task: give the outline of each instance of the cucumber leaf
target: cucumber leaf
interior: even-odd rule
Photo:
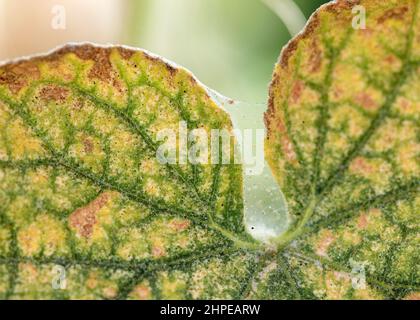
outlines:
[[[275,67],[265,120],[267,126],[266,157],[287,200],[290,219],[289,229],[270,243],[259,243],[246,233],[243,215],[242,166],[237,164],[160,163],[156,156],[159,146],[158,132],[168,128],[179,133],[183,123],[189,129],[203,129],[208,133],[213,129],[233,130],[229,117],[210,97],[206,88],[185,70],[143,51],[119,47],[101,47],[87,44],[66,46],[47,55],[0,65],[0,297],[8,299],[402,299],[416,299],[419,295],[418,209],[419,205],[420,99],[419,95],[420,43],[419,1],[339,0],[325,5],[314,14],[304,31],[288,44]],[[354,29],[354,5],[366,8],[366,29]],[[181,144],[180,134],[175,140],[178,148]]]
[[[243,222],[242,165],[218,163],[160,162],[157,153],[162,143],[157,136],[161,130],[171,130],[176,133],[176,144],[181,145],[180,125],[186,130],[203,129],[210,135],[211,128],[232,131],[231,121],[190,73],[142,51],[118,47],[105,48],[85,44],[64,47],[48,55],[10,63],[0,67],[0,293],[3,298],[103,298],[110,299],[213,298],[240,297],[257,261],[257,243],[245,231]]]
[[[285,48],[275,69],[270,90],[269,111],[265,114],[269,133],[266,143],[266,155],[288,202],[291,221],[289,230],[276,240],[284,267],[267,274],[270,280],[265,289],[267,298],[274,283],[285,296],[290,296],[284,278],[296,283],[294,297],[306,297],[312,293],[316,298],[335,299],[416,298],[419,293],[419,246],[420,118],[420,36],[419,1],[406,0],[400,1],[363,0],[359,1],[337,1],[326,5],[314,14],[305,30]],[[366,28],[355,28],[356,10],[352,10],[358,4],[366,13]]]

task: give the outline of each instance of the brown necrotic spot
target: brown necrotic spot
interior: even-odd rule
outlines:
[[[278,131],[280,132],[281,136],[281,143],[282,151],[284,155],[286,160],[294,164],[297,160],[295,151],[294,150],[292,142],[287,133],[287,129],[282,121],[278,121]]]
[[[408,12],[408,7],[404,6],[405,7],[402,7],[390,9],[384,13],[381,17],[378,18],[378,23],[382,24],[388,20],[392,19],[397,20],[402,20],[407,12]]]
[[[318,45],[316,41],[314,40],[312,43],[312,48],[309,59],[310,69],[311,72],[317,72],[321,69],[321,65],[323,60],[323,55],[321,50]]]
[[[68,53],[72,53],[76,55],[80,59],[94,62],[94,64],[90,71],[88,75],[90,79],[97,79],[107,81],[112,78],[112,73],[113,69],[110,60],[110,55],[113,48],[102,48],[87,44],[88,45],[67,46],[57,51],[55,54],[51,55],[52,60],[56,59],[57,54],[59,57]]]
[[[112,299],[116,297],[118,292],[117,293],[117,289],[112,287],[107,287],[102,290],[102,292],[103,296],[108,299]]]
[[[50,86],[43,87],[40,92],[40,98],[47,101],[54,101],[63,102],[67,98],[69,94],[69,90],[65,88],[53,85],[48,85]]]
[[[360,4],[362,2],[359,0],[339,0],[332,3],[330,4],[332,5],[327,5],[325,9],[327,12],[334,13],[339,13],[343,11],[351,9],[355,6]]]
[[[84,105],[85,107],[85,102],[84,100],[80,98],[76,98],[73,103],[72,106],[73,109],[75,110],[79,110],[83,109]]]
[[[16,94],[25,86],[27,85],[29,79],[36,80],[40,78],[40,74],[37,64],[27,61],[23,61],[21,62],[13,63],[0,68],[0,84],[8,86],[10,91]]]
[[[24,79],[11,72],[6,72],[1,75],[0,76],[0,84],[4,84],[8,85],[10,91],[14,93],[15,94],[19,92],[21,88],[25,86],[26,82]]]
[[[407,99],[403,97],[399,99],[401,100],[400,105],[402,110],[405,111],[409,110],[411,106],[411,101],[407,100]]]
[[[381,215],[381,211],[379,209],[373,208],[369,210],[369,211],[361,213],[357,220],[357,228],[361,230],[367,229],[372,223],[372,219],[373,220]]]
[[[122,58],[128,60],[132,57],[135,52],[136,51],[127,48],[121,47],[119,47],[118,50],[119,53]]]
[[[315,31],[320,25],[320,21],[319,12],[316,12],[312,17],[308,23],[304,31],[294,38],[282,51],[277,65],[273,74],[272,81],[270,85],[269,92],[268,109],[264,116],[264,120],[265,124],[268,129],[267,139],[269,139],[271,134],[271,128],[270,124],[273,116],[275,113],[275,99],[276,91],[280,84],[281,78],[281,71],[288,69],[289,61],[290,57],[294,54],[298,47],[299,43],[303,40],[310,38]],[[316,62],[319,53],[315,53],[314,60],[314,65]]]
[[[277,71],[273,74],[273,79],[269,89],[268,109],[267,110],[264,114],[264,122],[267,129],[268,127],[268,138],[269,138],[271,131],[270,132],[270,127],[271,121],[275,113],[275,103],[274,98],[275,92],[275,88],[277,88],[279,84],[279,80],[280,78]]]
[[[69,223],[71,227],[76,230],[77,234],[85,238],[90,238],[93,232],[94,225],[97,223],[97,212],[105,206],[109,200],[111,196],[111,192],[105,192],[100,195],[94,200],[84,207],[78,209],[72,213],[69,217]]]
[[[294,83],[291,94],[291,102],[293,103],[297,103],[299,100],[303,92],[304,88],[304,83],[301,81],[299,80]]]
[[[393,55],[389,55],[385,58],[385,62],[389,64],[390,65],[395,65],[400,61]]]
[[[359,0],[339,0],[337,1],[331,2],[323,6],[315,12],[307,24],[303,32],[298,35],[286,46],[282,52],[279,63],[282,68],[287,68],[290,57],[294,54],[298,47],[299,43],[303,42],[303,40],[310,39],[318,28],[321,20],[320,15],[325,12],[334,13],[332,14],[340,13],[344,13],[344,15],[340,15],[342,19],[352,19],[351,10],[354,6],[359,5],[361,1]]]
[[[188,220],[174,220],[170,222],[170,227],[172,230],[180,232],[186,230],[190,225],[190,221]]]
[[[367,93],[366,92],[362,92],[358,94],[357,94],[355,98],[355,100],[359,105],[368,110],[374,110],[377,108],[377,104],[375,100]]]
[[[328,250],[331,245],[335,240],[336,238],[332,232],[333,231],[328,230],[324,230],[321,234],[320,238],[316,246],[316,253],[317,255],[326,257],[328,252]]]
[[[361,174],[363,174],[362,175],[371,173],[374,169],[374,167],[367,162],[365,158],[361,157],[356,157],[352,162],[350,166],[350,170],[352,173]]]
[[[365,229],[367,227],[368,221],[367,215],[366,213],[362,213],[359,217],[357,223],[357,227],[360,229]]]
[[[156,244],[152,246],[152,253],[153,257],[158,258],[162,257],[166,255],[166,251],[164,247],[163,246],[159,244]]]
[[[151,289],[148,285],[140,284],[135,287],[131,295],[136,299],[143,300],[150,299],[151,297]]]
[[[94,149],[94,145],[92,141],[88,138],[87,138],[83,139],[83,141],[84,149],[85,153],[92,153],[93,149]]]
[[[319,12],[316,12],[307,25],[304,31],[292,40],[283,51],[280,58],[280,66],[284,68],[287,68],[290,57],[292,56],[297,49],[299,44],[301,40],[308,39],[314,32],[318,27],[320,24]]]
[[[404,300],[412,300],[419,301],[420,299],[420,292],[413,292],[411,293],[404,298]]]

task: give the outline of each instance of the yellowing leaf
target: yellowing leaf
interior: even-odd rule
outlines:
[[[241,165],[223,164],[160,163],[156,157],[160,143],[157,136],[160,130],[173,129],[180,145],[179,127],[184,124],[187,130],[202,128],[210,135],[210,129],[232,130],[230,119],[212,100],[205,89],[186,71],[172,66],[144,52],[122,48],[103,48],[90,45],[67,46],[46,56],[6,64],[0,68],[0,293],[2,298],[153,298],[229,298],[238,297],[256,263],[257,253],[249,250],[259,246],[246,232],[243,224],[242,171]]]
[[[419,187],[420,41],[419,0],[340,0],[323,6],[311,19],[306,29],[285,48],[275,69],[266,119],[267,129],[266,156],[287,200],[290,217],[289,229],[269,244],[258,243],[246,233],[243,220],[242,166],[233,164],[162,163],[158,160],[159,132],[166,129],[177,130],[176,147],[182,146],[179,131],[186,129],[233,129],[229,117],[209,96],[207,90],[188,73],[142,51],[118,47],[106,48],[89,45],[68,46],[48,55],[6,64],[0,67],[0,294],[1,298],[58,299],[353,299],[416,298],[419,294]],[[366,29],[354,29],[355,4],[367,12]],[[216,155],[222,158],[223,147]]]
[[[282,284],[288,278],[296,281],[295,297],[307,297],[309,292],[318,298],[334,299],[355,298],[369,299],[384,298],[404,298],[419,292],[419,247],[420,117],[420,31],[419,0],[389,1],[371,0],[343,1],[328,4],[315,13],[305,30],[285,48],[275,69],[270,90],[269,109],[265,116],[269,132],[266,144],[266,155],[286,197],[292,221],[289,230],[276,240],[286,267],[278,271],[278,288],[286,293],[287,288]],[[354,19],[360,18],[361,7],[367,13],[366,28],[358,29]],[[267,288],[265,298],[272,293]],[[274,286],[270,278],[267,286]],[[285,269],[291,271],[284,277]]]

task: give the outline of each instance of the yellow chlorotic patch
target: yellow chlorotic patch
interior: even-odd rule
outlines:
[[[68,251],[66,247],[66,235],[63,223],[47,215],[39,215],[35,221],[25,228],[22,228],[18,233],[18,239],[19,245],[25,255],[31,256],[38,254],[41,249],[44,255],[49,256],[53,254],[64,253]]]

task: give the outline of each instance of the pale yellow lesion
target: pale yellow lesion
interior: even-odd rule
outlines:
[[[18,266],[18,276],[19,280],[14,290],[14,294],[21,299],[32,298],[39,296],[49,296],[53,292],[52,283],[54,276],[53,269],[53,265],[40,266],[36,266],[31,263],[20,263]]]
[[[351,289],[351,278],[349,274],[344,272],[334,271],[326,271],[324,277],[324,284],[326,299],[331,300],[339,300],[343,299],[348,294]]]
[[[320,256],[327,257],[328,255],[328,250],[331,245],[336,241],[337,237],[332,231],[327,229],[322,229],[316,237],[316,240],[314,240],[314,245],[315,253]]]
[[[141,222],[144,219],[148,217],[152,214],[151,210],[147,207],[128,200],[123,198],[119,199],[121,200],[113,202],[113,214],[112,216],[113,222],[116,226],[124,228],[125,227],[131,227],[137,223]]]
[[[189,251],[200,245],[204,245],[208,241],[212,239],[206,234],[202,235],[199,229],[192,227],[191,223],[188,219],[174,218],[166,218],[162,217],[156,219],[148,224],[141,225],[137,227],[127,227],[119,230],[118,233],[119,242],[116,250],[118,256],[125,260],[138,259],[157,259],[170,257],[171,250]]]
[[[386,242],[399,240],[401,236],[398,226],[390,224],[384,215],[384,213],[381,209],[373,208],[366,211],[362,211],[356,219],[357,227],[358,230],[365,235],[377,235],[381,237]]]
[[[316,110],[317,102],[314,100],[314,104],[310,103],[306,105],[301,105],[295,109],[290,111],[290,119],[292,124],[292,134],[295,138],[306,160],[310,160],[316,147],[315,146],[315,141],[317,136],[317,132],[315,126],[317,112]],[[280,126],[276,129],[281,131],[285,136],[285,128],[286,124],[284,121],[283,125],[278,124]],[[287,137],[289,138],[283,140],[283,145],[287,143],[291,143],[291,137]],[[283,146],[283,150],[285,149]]]
[[[80,120],[79,122],[81,125],[85,125],[87,120],[89,120],[91,125],[98,134],[104,136],[113,136],[115,132],[122,132],[121,125],[118,119],[107,111],[96,107],[90,102],[84,100],[83,105],[79,106],[75,109],[74,113],[77,114]],[[78,123],[73,123],[76,125]]]
[[[298,64],[299,68],[298,72],[303,75],[308,79],[316,83],[322,83],[325,77],[326,71],[327,73],[328,63],[325,58],[326,54],[326,49],[323,44],[320,36],[314,34],[314,37],[306,39],[302,39],[298,45],[297,54],[291,57],[289,61],[290,65],[294,65]],[[307,48],[311,48],[313,50],[307,50]]]
[[[398,226],[389,222],[383,210],[376,208],[359,211],[349,222],[335,229],[323,229],[305,241],[313,245],[313,251],[318,257],[305,258],[305,253],[301,254],[307,263],[296,266],[301,269],[308,284],[312,286],[313,292],[318,298],[331,299],[383,299],[382,295],[369,284],[377,284],[380,289],[383,285],[375,273],[387,266],[383,265],[384,261],[380,257],[390,254],[394,244],[404,243],[391,262],[390,273],[386,277],[408,277],[413,271],[412,267],[415,254],[417,236],[403,237]],[[354,261],[364,265],[366,283],[364,287],[353,288],[352,284],[351,261],[346,264],[336,262],[335,258],[349,251],[353,252],[351,257]],[[397,264],[400,271],[396,272]]]
[[[116,256],[124,260],[139,259],[150,258],[150,246],[147,238],[145,234],[141,229],[132,228],[125,228],[119,230],[118,235],[120,242],[116,251]]]
[[[103,142],[99,138],[83,133],[77,133],[74,138],[73,144],[70,147],[68,151],[68,155],[77,159],[82,162],[85,166],[89,168],[95,172],[101,172],[103,169],[103,162],[105,158],[105,152],[103,146]]]
[[[159,59],[150,58],[148,54],[143,52],[139,52],[134,54],[130,60],[137,67],[131,68],[131,72],[139,72],[134,70],[139,69],[142,73],[146,75],[149,82],[154,83],[158,85],[169,93],[171,94],[175,94],[179,91],[179,87],[183,82],[185,77],[184,75],[186,72],[182,70],[174,70],[172,75],[171,70],[164,62]]]
[[[77,209],[69,216],[68,221],[69,226],[72,231],[75,238],[76,249],[81,252],[85,252],[92,251],[96,257],[104,258],[109,256],[114,245],[117,246],[117,255],[125,259],[130,259],[132,252],[127,248],[121,247],[121,243],[124,243],[123,239],[126,239],[128,235],[136,231],[136,227],[124,227],[120,224],[126,224],[131,221],[130,225],[137,222],[138,217],[149,214],[145,210],[137,207],[129,206],[125,209],[121,207],[121,196],[118,192],[106,191],[85,206]],[[142,246],[136,241],[132,248],[138,249]],[[113,236],[117,236],[117,243],[115,243]]]
[[[367,150],[382,152],[383,151],[390,151],[394,153],[394,158],[393,158],[397,165],[397,170],[401,173],[404,178],[414,177],[418,174],[420,166],[418,158],[420,151],[420,145],[417,140],[418,132],[418,127],[415,123],[407,121],[400,121],[396,119],[388,119],[382,127],[380,127],[368,145]]]
[[[346,135],[350,138],[354,139],[358,137],[366,130],[370,123],[370,119],[363,115],[352,107],[348,105],[343,105],[335,109],[331,114],[331,118],[328,124],[334,129],[339,130],[343,125],[347,125],[346,129],[342,130],[342,134]]]
[[[151,158],[147,159],[143,159],[145,160],[141,161],[140,168],[141,172],[144,172],[144,174],[150,176],[154,176],[158,175],[161,168],[161,165],[156,158]]]
[[[90,290],[99,292],[102,295],[107,299],[111,299],[116,297],[118,293],[118,288],[117,284],[112,281],[107,280],[100,276],[98,272],[94,270],[94,271],[89,272],[89,273],[85,282],[86,287]]]
[[[47,102],[49,103],[42,104],[42,108],[38,108],[36,103],[28,109],[36,115],[36,121],[37,129],[40,130],[42,129],[47,131],[47,138],[56,150],[62,150],[65,146],[67,139],[68,135],[64,118],[65,116],[65,109],[58,105],[54,102]],[[45,141],[39,139],[43,142]]]
[[[49,167],[42,167],[34,170],[28,170],[24,180],[25,184],[25,189],[28,195],[32,196],[32,200],[35,204],[35,208],[37,203],[47,202],[52,206],[52,210],[56,210],[63,213],[67,211],[70,211],[74,208],[75,204],[81,202],[81,194],[87,197],[95,191],[95,187],[86,181],[75,181],[72,176],[65,173],[61,170],[55,171],[56,169]],[[13,177],[11,173],[9,178]]]
[[[411,141],[415,141],[417,132],[416,126],[408,122],[405,122],[403,127],[398,119],[387,119],[384,124],[380,127],[372,138],[368,145],[369,150],[381,152],[383,151],[395,149],[401,142],[405,141],[409,142]]]
[[[28,221],[33,221],[33,217],[34,213],[32,199],[25,196],[19,195],[13,199],[9,199],[9,204],[7,208],[8,210],[7,215],[16,225],[21,226],[27,225]]]
[[[396,159],[400,165],[400,169],[405,177],[416,177],[420,171],[420,143],[416,142],[410,144],[408,143],[403,145],[397,149],[397,154]]]
[[[151,198],[164,200],[165,203],[172,204],[179,203],[180,207],[189,208],[195,206],[193,200],[196,196],[194,189],[187,195],[185,195],[185,191],[189,188],[193,188],[192,184],[188,182],[179,184],[177,180],[173,179],[173,174],[179,174],[183,175],[183,179],[187,180],[191,172],[191,168],[190,164],[172,166],[166,169],[164,164],[160,164],[157,158],[153,157],[142,159],[139,165],[134,167],[132,174],[137,173],[142,177],[141,184],[139,184],[138,189]],[[183,201],[180,201],[180,195],[183,195]]]
[[[387,161],[380,158],[375,158],[371,159],[362,157],[356,157],[351,163],[349,169],[349,173],[367,179],[374,190],[379,194],[384,192],[390,189],[390,179],[393,173],[391,165]]]
[[[418,291],[416,292],[414,292],[410,293],[404,297],[404,300],[420,300],[420,292]]]
[[[150,135],[155,139],[157,134],[160,130],[167,129],[175,131],[177,133],[179,129],[179,123],[186,120],[181,118],[181,116],[177,105],[172,101],[171,102],[172,96],[166,96],[158,89],[145,85],[133,89],[133,96],[136,106],[133,112],[133,116],[141,125],[146,126]]]
[[[74,52],[70,52],[65,54],[58,59],[56,63],[60,64],[64,67],[68,67],[67,69],[74,74],[73,81],[86,88],[90,88],[94,83],[89,82],[89,72],[93,67],[95,65],[95,61],[91,60],[84,59],[80,59],[77,54],[73,53]],[[61,77],[56,78],[60,79]]]
[[[420,90],[420,84],[419,84],[415,91],[415,94],[419,96],[415,97],[411,96],[402,96],[398,98],[395,104],[395,109],[399,115],[412,117],[418,121],[420,120],[420,95],[417,94]]]
[[[51,61],[40,61],[37,65],[39,69],[40,73],[40,78],[44,80],[54,80],[63,81],[67,83],[74,81],[77,75],[78,70],[75,66],[75,62],[78,60],[74,54],[68,54],[67,57]]]
[[[326,152],[321,164],[322,171],[321,175],[325,178],[329,175],[331,170],[337,167],[345,156],[353,146],[355,140],[359,138],[367,129],[370,125],[371,119],[349,104],[345,103],[337,106],[332,110],[330,112],[330,118],[328,121],[329,130],[326,137],[325,148]]]
[[[68,217],[70,227],[75,231],[78,237],[87,239],[87,241],[98,242],[107,238],[104,228],[113,223],[114,204],[120,196],[117,192],[107,191],[102,193],[96,198],[85,206],[77,209],[72,213]]]
[[[335,164],[340,160],[342,155],[351,147],[351,141],[347,135],[340,132],[330,132],[326,140],[326,152],[328,153],[328,157],[325,157],[323,167],[329,167]]]
[[[160,189],[159,186],[158,182],[151,178],[148,178],[144,186],[144,190],[149,196],[156,197],[161,197],[162,195],[162,194],[159,189]]]
[[[334,270],[335,268],[328,261],[318,264],[306,261],[306,263],[299,263],[300,268],[302,268],[303,275],[315,296],[320,299],[335,300],[355,299],[368,300],[383,299],[382,295],[365,281],[364,285],[359,286],[355,288],[353,281],[357,280],[353,277],[359,276],[351,273],[350,270]]]
[[[232,299],[233,288],[240,288],[243,284],[243,279],[248,276],[250,271],[247,266],[251,257],[245,255],[237,255],[226,261],[216,258],[198,264],[192,272],[190,282],[189,293],[193,299],[221,299]],[[231,276],[235,274],[235,278]]]
[[[198,231],[193,228],[189,229],[190,225],[190,221],[186,219],[171,218],[173,219],[159,219],[152,224],[146,229],[149,243],[150,245],[150,253],[153,258],[159,258],[168,256],[170,249],[179,248],[183,250],[199,245],[199,244],[195,236]]]
[[[356,299],[367,300],[371,300],[382,299],[379,293],[368,285],[360,288],[354,288],[352,282],[352,277],[350,273],[334,271],[327,271],[324,277],[325,277],[324,283],[325,287],[325,298],[331,300],[340,300],[349,298]]]
[[[330,102],[341,104],[351,101],[369,111],[376,111],[383,103],[385,98],[383,93],[379,89],[371,87],[367,82],[367,78],[363,71],[357,67],[357,63],[361,63],[360,59],[355,61],[354,60],[354,52],[348,46],[342,53],[340,57],[340,61],[336,64],[332,74],[333,80],[331,87],[328,93]]]
[[[32,159],[40,157],[44,154],[44,150],[41,142],[34,135],[23,123],[21,119],[17,118],[9,121],[5,124],[4,133],[8,150],[9,148],[10,155],[13,160]],[[4,118],[4,114],[0,114],[0,118]],[[2,148],[4,153],[4,148]]]
[[[96,299],[116,299],[119,293],[118,282],[125,278],[132,276],[131,273],[123,271],[106,271],[99,268],[87,268],[83,266],[76,266],[69,267],[66,271],[66,288],[63,293],[68,294],[70,299],[81,299],[85,300]]]
[[[152,289],[148,280],[143,280],[143,281],[136,285],[133,289],[128,296],[128,299],[139,300],[149,300],[153,298]]]
[[[28,262],[19,266],[19,285],[16,289],[16,297],[51,297],[60,296],[72,298],[115,298],[118,294],[118,284],[122,278],[127,279],[133,274],[110,270],[105,264],[112,257],[123,260],[146,259],[156,260],[171,259],[173,255],[195,253],[221,239],[205,228],[196,226],[187,218],[175,217],[152,205],[148,207],[133,202],[155,198],[165,201],[171,211],[177,211],[176,204],[195,212],[196,203],[185,194],[192,186],[182,182],[169,170],[152,158],[154,149],[141,138],[143,133],[149,134],[154,141],[156,132],[169,126],[177,130],[181,117],[181,110],[208,132],[214,126],[232,128],[229,118],[208,96],[206,89],[197,84],[189,72],[172,68],[160,60],[141,52],[123,52],[119,49],[108,49],[68,47],[47,58],[37,58],[30,62],[40,70],[39,79],[30,79],[16,100],[20,107],[25,108],[36,121],[33,135],[40,134],[39,145],[54,149],[52,154],[42,154],[45,158],[42,163],[32,162],[36,169],[1,171],[0,183],[9,193],[0,192],[0,199],[7,201],[6,215],[16,228],[20,258]],[[51,287],[53,264],[37,265],[30,263],[33,259],[60,259],[76,253],[87,258],[82,261],[71,261],[67,267],[67,288],[65,292],[54,292]],[[180,271],[175,273],[162,273],[159,282],[165,297],[185,297],[187,273]],[[200,177],[205,180],[205,190],[209,191],[214,173],[210,167],[206,167]],[[128,101],[128,86],[133,89],[134,115],[125,114]],[[29,159],[28,153],[36,154],[38,150],[29,150],[22,142],[16,152],[22,159]],[[152,293],[148,283],[143,288],[135,288],[134,292],[140,298],[149,298]],[[13,143],[23,138],[28,145],[30,140],[10,124],[14,121],[11,117],[6,129],[16,131]],[[0,229],[0,238],[10,242],[11,232]],[[97,268],[84,265],[84,261],[95,264],[100,258],[104,265]],[[103,184],[110,185],[113,191],[99,189]],[[186,172],[192,169],[189,165],[180,168]],[[7,152],[2,143],[0,147],[6,158]],[[247,260],[243,258],[238,267],[243,267]],[[30,124],[21,122],[22,129]],[[225,182],[224,192],[230,190]],[[111,154],[105,155],[108,146]],[[225,266],[220,262],[220,271]],[[61,155],[55,160],[56,153]],[[109,171],[106,165],[109,159]]]
[[[113,50],[110,55],[110,60],[114,68],[120,76],[123,82],[130,85],[136,85],[142,77],[147,77],[147,75],[142,69],[143,65],[144,55],[139,52],[133,53],[129,59],[124,59],[118,51],[119,50]]]
[[[185,299],[186,297],[186,292],[188,288],[187,281],[188,275],[184,273],[175,271],[171,273],[163,272],[158,275],[157,283],[161,291],[162,299],[176,300]]]
[[[136,136],[128,131],[124,129],[120,128],[116,128],[112,135],[109,138],[109,146],[112,151],[110,155],[110,173],[117,176],[121,174],[123,169],[125,171],[132,168],[134,172],[139,168],[134,168],[136,162],[134,158],[136,150],[136,147],[142,147],[142,142],[138,140]]]
[[[124,109],[127,105],[128,101],[128,97],[127,92],[128,90],[124,82],[122,81],[115,75],[115,77],[109,85],[107,82],[101,83],[101,85],[95,87],[95,94],[106,101],[112,103],[114,107],[120,109]]]
[[[18,246],[24,256],[32,256],[36,255],[42,251],[45,256],[50,256],[54,254],[67,254],[69,249],[67,246],[66,241],[66,233],[65,228],[62,222],[46,214],[42,214],[37,216],[35,220],[27,226],[19,229],[17,239],[18,237]]]

